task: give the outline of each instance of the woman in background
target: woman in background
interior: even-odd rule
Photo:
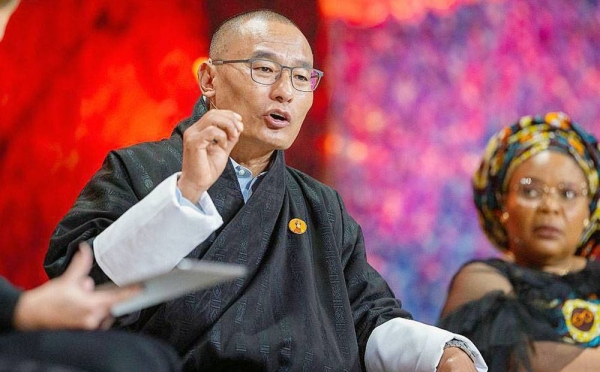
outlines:
[[[473,178],[474,198],[482,226],[487,236],[504,255],[500,258],[467,262],[454,277],[438,326],[463,335],[471,339],[482,353],[491,371],[600,371],[600,299],[600,263],[593,260],[600,252],[599,231],[600,208],[599,199],[600,152],[597,140],[574,123],[563,113],[550,113],[540,117],[527,116],[496,134],[489,142],[480,166]]]

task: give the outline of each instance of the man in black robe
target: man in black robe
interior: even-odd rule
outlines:
[[[249,370],[263,371],[286,370],[375,371],[402,370],[431,371],[482,370],[486,367],[476,348],[465,338],[412,320],[380,275],[367,262],[361,227],[349,216],[337,191],[286,165],[283,151],[293,144],[311,104],[322,72],[313,68],[312,50],[300,30],[288,19],[272,11],[257,11],[238,16],[221,25],[211,40],[210,59],[201,65],[198,74],[202,94],[191,117],[178,125],[169,139],[110,152],[101,170],[90,181],[67,216],[58,224],[44,263],[49,276],[60,275],[79,241],[86,240],[93,245],[96,264],[91,274],[98,282],[111,281],[120,285],[173,268],[183,257],[247,265],[248,276],[120,318],[123,327],[160,337],[174,345],[184,359],[186,370]]]

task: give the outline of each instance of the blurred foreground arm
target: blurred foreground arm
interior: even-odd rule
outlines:
[[[95,329],[109,325],[105,322],[110,319],[110,309],[113,304],[136,295],[140,289],[136,287],[127,287],[98,291],[94,291],[94,281],[88,275],[93,262],[92,252],[88,244],[81,244],[80,249],[63,275],[48,282],[38,287],[22,293],[15,307],[13,321],[16,330],[61,329]]]

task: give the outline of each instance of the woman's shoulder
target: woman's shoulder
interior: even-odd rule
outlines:
[[[515,266],[515,264],[504,260],[500,258],[494,257],[495,258],[478,259],[474,259],[464,263],[458,271],[456,275],[463,273],[477,274],[482,273],[487,273],[485,274],[494,273],[500,275],[505,276],[508,271]]]
[[[513,290],[512,284],[503,270],[502,266],[507,263],[499,259],[494,258],[482,260],[473,260],[466,263],[462,266],[454,276],[451,283],[446,303],[442,314],[446,314],[469,302],[481,299],[490,293],[497,292],[507,294],[511,293]]]
[[[477,283],[483,281],[485,288],[488,284],[492,285],[492,290],[495,289],[508,288],[505,284],[508,270],[512,264],[501,259],[497,258],[490,258],[486,259],[476,259],[466,262],[457,272],[454,276],[452,286],[456,284],[457,281],[464,281],[469,282],[475,280]],[[501,286],[498,282],[502,282]],[[497,288],[498,284],[500,288]]]

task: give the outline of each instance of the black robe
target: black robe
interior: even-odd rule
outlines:
[[[252,370],[263,371],[286,370],[353,371],[364,370],[364,352],[369,335],[375,327],[394,317],[410,318],[384,280],[367,262],[361,228],[347,212],[340,197],[336,191],[301,172],[285,165],[283,152],[277,150],[266,175],[245,205],[232,163],[208,191],[225,224],[189,253],[188,257],[247,265],[249,273],[246,277],[191,294],[129,316],[122,321],[128,328],[165,339],[173,345],[184,359],[186,370]],[[110,153],[102,167],[85,187],[74,206],[58,226],[52,238],[45,262],[46,271],[51,277],[62,273],[81,240],[90,241],[165,179],[181,169],[183,131],[203,114],[206,109],[201,99],[196,105],[192,117],[178,125],[169,139],[138,145]],[[287,225],[294,218],[299,218],[308,224],[304,234],[293,233]],[[91,274],[98,283],[110,280],[96,265]]]
[[[22,292],[18,289],[11,285],[7,280],[0,276],[0,333],[8,330],[12,330],[14,326],[13,323],[15,307]]]

